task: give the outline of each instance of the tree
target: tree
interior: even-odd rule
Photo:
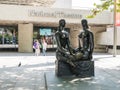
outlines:
[[[91,15],[88,15],[87,18],[94,18],[97,14],[102,12],[106,10],[113,11],[114,7],[114,0],[100,0],[101,2],[101,4],[98,4],[94,3],[94,9],[93,7]],[[115,10],[118,12],[120,12],[120,0],[115,0],[117,1],[116,4],[117,9]]]

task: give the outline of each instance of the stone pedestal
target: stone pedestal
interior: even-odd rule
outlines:
[[[18,41],[19,39],[18,44],[18,52],[33,52],[33,46],[32,48],[33,44],[33,24],[29,24],[31,23],[27,24],[19,24],[18,27]]]
[[[62,77],[67,76],[77,76],[81,78],[90,77],[94,76],[94,61],[77,61],[73,63],[77,65],[77,67],[76,68],[72,68],[68,63],[58,60],[60,61],[56,60],[55,67],[55,72],[58,77],[60,77],[64,76]]]

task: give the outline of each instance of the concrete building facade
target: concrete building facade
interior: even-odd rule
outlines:
[[[81,19],[86,18],[86,16],[90,14],[92,12],[89,10],[75,9],[71,9],[71,0],[56,0],[56,2],[50,7],[33,6],[21,5],[14,5],[0,4],[0,13],[1,11],[0,18],[0,24],[1,42],[0,47],[2,47],[7,44],[3,38],[4,37],[8,37],[3,34],[7,32],[8,35],[9,31],[5,28],[3,28],[3,26],[7,27],[8,26],[13,26],[17,27],[18,41],[18,51],[21,52],[33,52],[32,46],[35,35],[40,39],[38,34],[40,34],[40,30],[46,30],[46,26],[49,30],[52,26],[52,30],[55,31],[57,30],[59,20],[61,19],[65,19],[66,21],[66,27],[70,33],[70,37],[71,43],[74,48],[77,48],[78,46],[78,35],[82,29],[81,24]],[[113,45],[113,39],[111,27],[113,23],[113,15],[111,12],[105,11],[98,15],[94,18],[90,19],[87,19],[91,30],[94,33],[95,49],[94,51],[99,51],[101,50],[106,51],[109,47]],[[51,34],[53,37],[49,37],[54,39],[54,34],[55,32],[50,32],[50,36]],[[10,31],[12,32],[11,35],[14,36],[14,30]],[[109,38],[109,42],[105,41]],[[111,48],[107,51],[111,52]],[[9,29],[14,29],[10,27],[9,27]],[[118,32],[120,28],[118,26]],[[25,49],[24,46],[27,46]],[[65,4],[66,2],[67,4],[67,5]],[[120,45],[120,43],[117,44]],[[50,46],[51,47],[55,45]],[[13,41],[12,44],[13,46]]]

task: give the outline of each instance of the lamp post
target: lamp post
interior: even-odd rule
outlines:
[[[116,0],[114,0],[114,25],[113,38],[114,42],[113,40],[113,57],[116,57],[116,53],[117,45],[117,36],[116,23]]]

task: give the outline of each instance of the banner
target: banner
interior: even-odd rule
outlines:
[[[117,12],[116,15],[116,26],[120,26],[120,12]]]
[[[116,20],[115,24],[116,26],[120,26],[120,12],[118,12],[116,11]],[[116,3],[120,3],[120,1],[118,0],[116,0]],[[116,8],[117,9],[115,10],[120,9],[117,5]]]

